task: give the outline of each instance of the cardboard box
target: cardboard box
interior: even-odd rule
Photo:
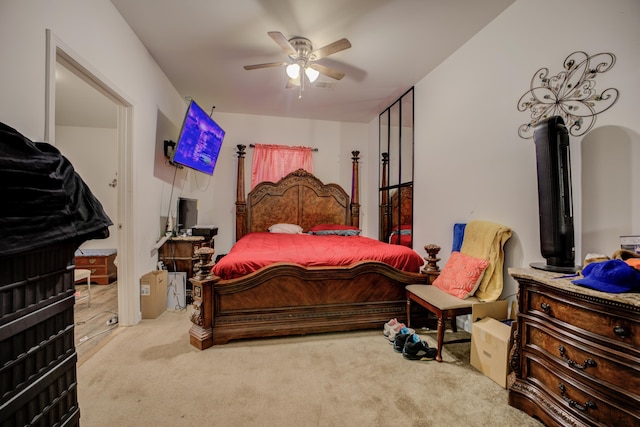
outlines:
[[[166,310],[167,302],[167,290],[168,272],[165,270],[156,270],[141,276],[140,283],[141,311],[143,319],[153,319],[157,317]]]
[[[506,388],[507,375],[509,374],[509,354],[511,347],[511,322],[504,323],[504,321],[515,319],[515,305],[512,306],[511,314],[509,311],[509,302],[505,300],[473,305],[472,311],[472,333],[470,357],[470,364],[502,387]]]

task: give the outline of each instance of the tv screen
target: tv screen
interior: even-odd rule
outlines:
[[[197,199],[194,199],[179,197],[178,200],[177,230],[179,232],[185,230],[191,229],[196,225],[198,220]]]
[[[172,160],[176,163],[207,174],[212,176],[225,134],[224,130],[192,100],[188,107],[176,145]]]

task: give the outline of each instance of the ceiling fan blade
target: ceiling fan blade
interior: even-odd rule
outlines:
[[[309,67],[316,70],[322,74],[334,79],[338,80],[342,79],[345,75],[345,73],[336,70],[320,64],[316,63],[311,63]]]
[[[289,55],[297,55],[297,52],[289,42],[287,38],[280,32],[272,31],[267,34]]]
[[[315,50],[311,52],[309,56],[309,60],[314,61],[346,49],[351,48],[351,43],[345,38],[343,38],[330,44]]]
[[[248,65],[244,66],[245,71],[246,70],[251,70],[263,68],[273,67],[284,66],[290,64],[287,62],[273,62],[269,63],[264,63],[260,64]]]

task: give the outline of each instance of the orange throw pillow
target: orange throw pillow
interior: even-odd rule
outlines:
[[[628,258],[625,262],[629,265],[639,270],[640,270],[640,258]]]
[[[485,270],[489,263],[487,260],[470,256],[456,251],[454,251],[445,265],[439,276],[434,280],[433,285],[458,298],[464,299],[474,295],[482,279]]]

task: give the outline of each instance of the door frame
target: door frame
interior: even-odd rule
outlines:
[[[47,29],[46,34],[45,141],[55,146],[55,75],[58,60],[62,60],[72,72],[117,104],[117,139],[118,155],[117,174],[118,178],[117,195],[117,216],[116,231],[117,235],[118,289],[118,322],[120,326],[129,326],[140,322],[139,286],[134,278],[134,239],[131,230],[133,222],[132,135],[133,104],[124,93],[111,83],[79,55],[57,37],[51,30]]]

